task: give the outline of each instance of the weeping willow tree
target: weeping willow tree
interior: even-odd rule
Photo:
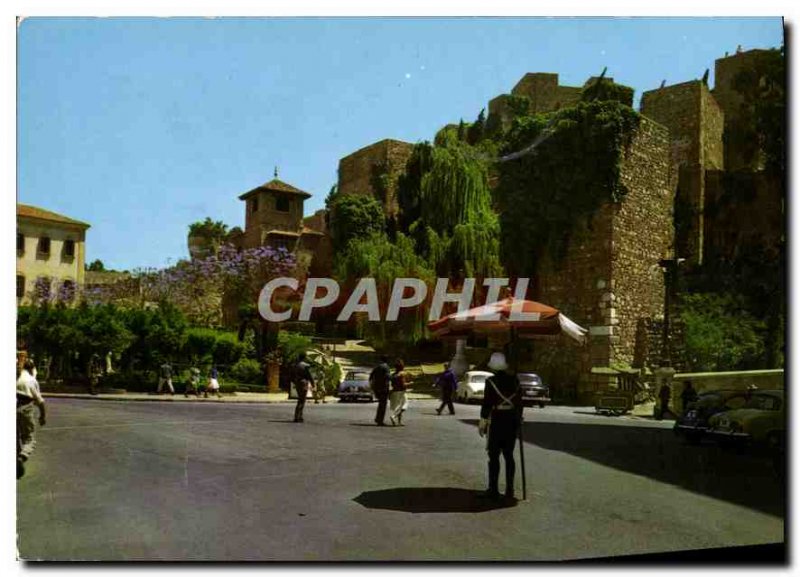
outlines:
[[[406,172],[400,179],[398,196],[401,214],[401,225],[415,240],[419,251],[440,276],[459,278],[471,276],[485,277],[499,275],[502,271],[499,259],[499,222],[493,210],[486,164],[472,147],[462,144],[446,146],[432,146],[427,142],[416,146],[408,162]]]
[[[362,332],[379,346],[387,341],[386,312],[394,283],[396,278],[418,278],[430,286],[435,282],[435,275],[426,262],[417,252],[413,240],[399,232],[392,243],[385,234],[376,234],[351,240],[344,251],[339,254],[336,262],[335,275],[351,291],[358,279],[370,277],[375,279],[382,321],[365,323],[360,315]],[[391,340],[413,343],[423,339],[428,307],[420,306],[401,310],[397,321],[392,323]]]

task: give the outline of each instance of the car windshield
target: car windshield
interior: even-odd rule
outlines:
[[[483,375],[472,375],[470,378],[469,382],[474,383],[484,383],[487,378],[487,376]]]
[[[537,375],[529,374],[519,374],[519,380],[521,384],[537,384],[535,385],[541,384],[541,379]]]
[[[346,374],[345,380],[352,381],[368,381],[369,377],[368,373],[364,372],[355,371],[351,371]]]
[[[746,403],[746,408],[753,409],[776,411],[780,409],[782,403],[780,398],[770,395],[755,395]]]

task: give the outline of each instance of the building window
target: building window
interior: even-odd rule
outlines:
[[[64,254],[66,257],[73,258],[75,255],[75,240],[64,240]]]
[[[41,237],[39,240],[37,253],[44,255],[50,255],[50,237]]]
[[[285,196],[280,195],[275,197],[275,207],[276,211],[283,212],[290,212],[290,202],[289,198]]]
[[[24,254],[25,248],[25,238],[24,234],[18,232],[17,235],[17,252],[21,254]]]
[[[255,197],[250,200],[251,212],[253,213],[258,211],[258,197]]]
[[[23,298],[25,295],[25,275],[16,275],[16,292],[17,298]]]

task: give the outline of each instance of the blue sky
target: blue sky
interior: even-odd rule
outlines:
[[[510,89],[527,72],[558,72],[561,84],[578,86],[607,66],[609,76],[636,89],[636,102],[645,90],[701,77],[709,67],[713,86],[714,60],[737,49],[778,47],[784,37],[780,18],[557,19],[553,18],[361,18],[29,18],[18,27],[17,92],[18,200],[89,222],[87,262],[97,258],[118,269],[165,265],[187,256],[186,237],[189,223],[209,217],[243,227],[244,207],[236,196],[271,179],[276,165],[281,179],[313,194],[306,204],[306,215],[323,206],[341,157],[385,137],[415,142],[430,139],[445,123],[474,119],[491,98]]]

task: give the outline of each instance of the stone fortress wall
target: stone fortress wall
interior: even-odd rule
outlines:
[[[777,201],[781,183],[770,182],[741,161],[742,154],[724,136],[739,120],[741,99],[733,85],[734,76],[762,50],[753,50],[716,60],[716,87],[711,91],[704,81],[692,80],[644,92],[641,101],[642,122],[624,156],[621,177],[630,192],[619,204],[606,204],[587,222],[577,224],[565,259],[559,263],[543,261],[533,297],[554,306],[591,331],[587,347],[564,347],[562,343],[535,342],[530,362],[549,382],[577,384],[576,393],[585,402],[594,392],[588,369],[615,363],[652,363],[661,344],[657,325],[663,317],[664,282],[658,259],[679,256],[699,264],[706,254],[730,253],[733,245],[758,237],[753,227],[737,227],[737,223],[754,221],[769,227],[775,234],[761,234],[760,242],[777,242],[783,238],[783,205]],[[355,194],[371,194],[383,201],[388,217],[397,213],[396,183],[413,145],[395,140],[382,140],[339,160],[339,192]],[[542,113],[573,105],[580,99],[581,87],[560,86],[557,73],[528,73],[509,93],[490,100],[487,123],[509,124],[512,113],[508,105],[514,95],[527,97],[530,112]],[[731,182],[744,183],[748,191],[739,202],[728,202],[723,209],[710,211],[708,206],[730,196]],[[753,213],[765,213],[753,220]]]

